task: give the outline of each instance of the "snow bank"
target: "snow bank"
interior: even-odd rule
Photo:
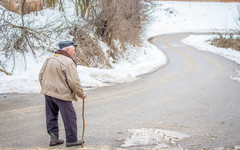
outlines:
[[[25,66],[24,58],[21,53],[15,53],[15,57],[17,61],[15,65],[13,60],[9,60],[6,69],[10,70],[13,66],[15,66],[15,70],[13,75],[9,76],[2,72],[0,72],[0,93],[30,93],[34,92],[39,93],[40,89],[40,85],[38,79],[38,74],[44,61],[49,55],[50,54],[46,54],[42,56],[42,54],[38,53],[39,52],[36,53],[37,59],[35,59],[32,55],[32,53],[28,52],[30,53],[25,53],[26,62],[27,66]],[[0,60],[2,61],[6,61],[4,55],[0,55]],[[37,57],[40,56],[41,55],[41,57]]]
[[[137,47],[127,46],[128,51],[125,54],[124,58],[117,63],[113,65],[113,69],[88,68],[83,66],[78,66],[79,75],[83,85],[84,86],[88,87],[88,86],[92,87],[105,86],[109,83],[123,83],[128,82],[135,81],[139,75],[146,73],[151,72],[155,70],[160,66],[164,65],[165,64],[167,60],[165,54],[161,51],[155,46],[146,41],[143,42],[143,47]]]
[[[217,54],[235,62],[238,64],[240,64],[240,52],[230,48],[226,49],[227,48],[219,48],[215,46],[211,45],[211,40],[217,36],[213,35],[192,35],[182,40],[181,41],[186,44],[194,47],[200,50],[212,52],[211,53]]]
[[[127,46],[128,50],[123,59],[117,63],[113,64],[113,69],[87,68],[89,67],[79,66],[77,68],[79,75],[81,81],[84,88],[92,88],[111,85],[115,83],[122,83],[134,81],[138,78],[139,75],[146,73],[151,72],[155,70],[162,65],[164,65],[167,61],[165,54],[160,51],[157,47],[144,40],[142,47]],[[15,66],[15,70],[13,75],[9,76],[6,75],[2,72],[0,72],[0,93],[39,93],[40,89],[40,85],[38,79],[38,74],[44,62],[50,54],[37,54],[38,56],[42,55],[41,57],[37,57],[38,59],[33,58],[31,53],[26,53],[27,68],[25,69],[23,56],[17,52],[15,58],[19,61]],[[11,68],[13,65],[14,61],[9,61],[8,67]],[[0,60],[5,60],[4,55],[0,55]]]

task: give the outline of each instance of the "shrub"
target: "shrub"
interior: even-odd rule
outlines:
[[[90,30],[95,32],[96,36],[100,38],[103,41],[107,43],[110,48],[108,51],[108,57],[110,57],[115,61],[119,59],[122,55],[126,49],[124,45],[129,44],[139,46],[141,45],[141,35],[143,31],[144,21],[146,20],[148,13],[148,5],[150,3],[143,0],[99,0],[95,1],[95,5],[94,10],[90,11],[92,14],[86,16],[93,16],[88,18],[88,30],[83,30],[76,26],[78,31],[79,35],[75,34],[74,36],[77,41],[75,42],[80,43],[81,49],[88,49],[87,57],[91,57],[96,56],[96,58],[93,62],[99,62],[101,65],[110,66],[110,62],[107,62],[108,58],[104,58],[102,52],[100,52],[98,46],[96,46],[96,42],[92,42],[95,40],[85,37],[89,33],[85,32]],[[116,41],[121,44],[119,49],[116,45]],[[79,53],[78,56],[81,60],[83,57],[83,55]],[[86,42],[88,44],[82,44]],[[90,65],[92,62],[88,62]],[[96,50],[90,50],[95,49]]]
[[[240,51],[240,40],[239,36],[236,36],[234,39],[233,34],[228,35],[224,34],[226,35],[219,34],[219,37],[212,40],[211,44],[214,45],[218,47],[225,48],[230,48]]]

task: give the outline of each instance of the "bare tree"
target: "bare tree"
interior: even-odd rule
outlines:
[[[5,54],[6,59],[1,61],[0,65],[2,72],[8,73],[13,72],[16,63],[17,63],[15,59],[15,54],[16,52],[21,53],[25,61],[24,65],[26,70],[27,65],[26,62],[25,54],[29,49],[32,53],[34,58],[36,54],[35,51],[39,49],[44,49],[49,50],[51,43],[53,43],[54,39],[52,39],[51,35],[54,31],[52,26],[54,25],[53,23],[47,24],[43,26],[35,27],[33,25],[35,21],[34,19],[30,18],[29,17],[22,14],[22,15],[18,15],[8,11],[0,7],[2,14],[0,14],[0,38],[2,42],[0,49],[0,52]],[[11,70],[6,70],[5,67],[9,61],[13,61],[13,65]],[[23,13],[24,9],[25,0],[23,0],[22,3],[22,11]],[[57,27],[54,28],[57,29]]]

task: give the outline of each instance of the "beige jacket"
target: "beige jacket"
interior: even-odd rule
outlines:
[[[81,98],[83,97],[84,93],[81,84],[80,80],[77,73],[77,68],[75,64],[72,59],[63,55],[57,54],[54,55],[49,57],[45,62],[39,74],[39,79],[41,87],[41,94],[47,95],[56,98],[67,101],[73,101],[73,100],[77,101],[77,99],[76,95]]]

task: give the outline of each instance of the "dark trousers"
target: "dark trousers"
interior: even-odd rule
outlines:
[[[45,95],[45,101],[46,119],[47,131],[50,135],[50,133],[54,133],[55,135],[59,136],[58,117],[59,111],[59,109],[61,114],[65,129],[66,138],[66,142],[68,143],[75,142],[78,140],[77,137],[77,120],[76,113],[73,106],[71,101],[66,101],[55,98]]]

